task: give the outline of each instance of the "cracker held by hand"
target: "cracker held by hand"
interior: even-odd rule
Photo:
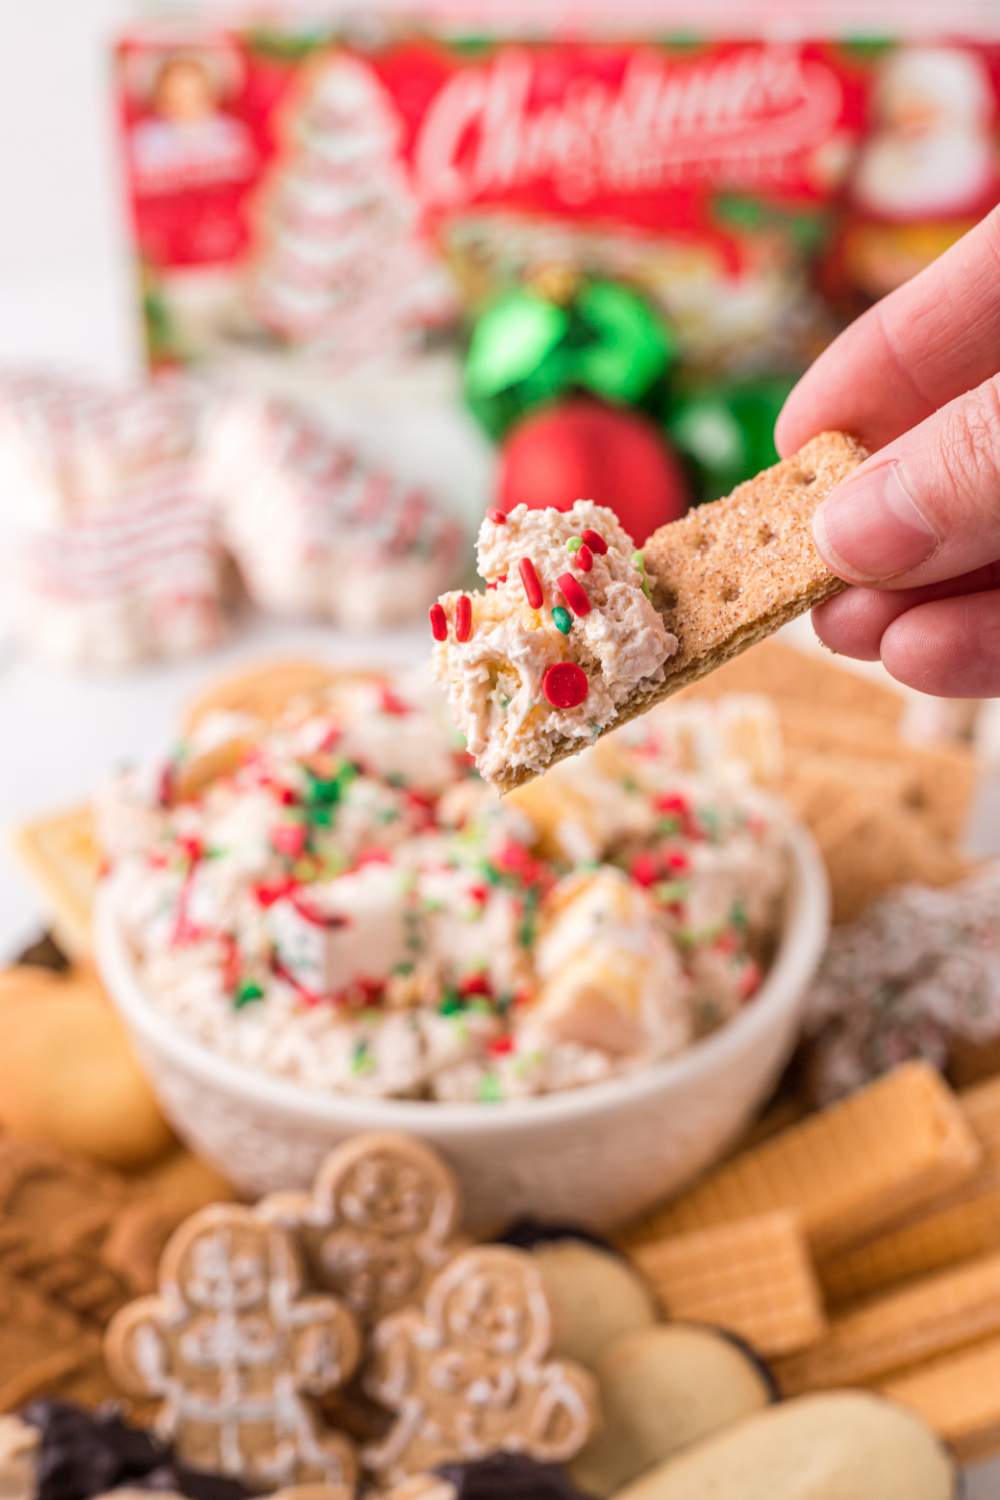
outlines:
[[[435,670],[482,775],[505,792],[721,665],[845,586],[826,567],[812,543],[811,517],[828,495],[867,455],[854,438],[836,432],[820,434],[793,456],[651,536],[637,552],[611,510],[580,500],[568,511],[489,511],[480,530],[477,565],[488,586],[484,593],[444,595],[430,610]]]

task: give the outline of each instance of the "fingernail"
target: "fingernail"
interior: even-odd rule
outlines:
[[[814,537],[819,550],[833,571],[852,580],[869,583],[887,580],[911,570],[929,558],[940,540],[905,487],[898,462],[887,462],[871,468],[842,484],[818,510],[813,521]]]

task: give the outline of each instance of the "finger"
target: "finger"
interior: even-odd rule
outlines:
[[[927,268],[876,305],[845,330],[816,361],[789,396],[775,429],[778,451],[786,456],[824,428],[853,432],[872,450],[879,448],[953,398],[996,372],[1000,345],[1000,207]]]
[[[1000,590],[925,603],[904,613],[888,627],[882,639],[881,658],[890,674],[905,685],[938,697],[990,697],[1000,695]]]
[[[890,625],[909,610],[939,599],[980,592],[1000,586],[1000,564],[994,564],[957,579],[945,581],[919,589],[901,590],[849,589],[813,610],[812,617],[815,631],[822,643],[835,653],[861,660],[873,661],[880,659],[882,638]]]
[[[862,464],[815,513],[813,528],[817,546],[832,571],[850,583],[903,589],[961,576],[1000,557],[1000,374],[950,403]]]

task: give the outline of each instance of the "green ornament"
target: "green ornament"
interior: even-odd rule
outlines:
[[[699,502],[718,498],[778,459],[773,438],[774,425],[794,380],[778,376],[764,376],[717,382],[675,394],[670,404],[666,421],[667,433],[693,474]]]
[[[633,289],[607,280],[591,280],[571,275],[550,279],[551,292],[547,296],[544,282],[506,291],[482,312],[472,330],[465,371],[465,393],[469,407],[491,437],[499,439],[515,421],[536,408],[576,392],[585,392],[623,406],[638,405],[654,411],[662,406],[668,373],[676,355],[675,339],[652,306]]]
[[[560,606],[556,606],[551,610],[551,615],[553,622],[558,630],[565,635],[569,634],[572,624],[572,618],[568,610]]]

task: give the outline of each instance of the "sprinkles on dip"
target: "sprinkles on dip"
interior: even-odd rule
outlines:
[[[607,755],[572,765],[536,800],[500,802],[475,773],[428,682],[349,677],[311,693],[271,727],[250,712],[205,717],[168,762],[122,775],[98,799],[98,835],[107,857],[107,901],[132,956],[141,990],[179,1029],[246,1066],[330,1093],[492,1103],[576,1087],[672,1054],[727,1018],[756,992],[765,968],[785,878],[783,842],[732,777],[692,772],[679,750],[691,737],[645,731]],[[588,713],[594,679],[566,655],[545,665],[539,700],[560,713]],[[544,632],[565,654],[581,623],[565,636],[546,616]],[[454,645],[456,613],[451,599],[441,607]],[[190,773],[208,759],[216,769],[197,781]]]

